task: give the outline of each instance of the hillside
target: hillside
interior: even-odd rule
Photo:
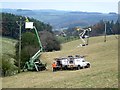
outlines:
[[[47,71],[37,72],[23,72],[23,73],[8,77],[2,78],[2,84],[3,88],[117,88],[118,86],[118,40],[114,37],[116,36],[107,36],[107,42],[102,42],[104,41],[104,37],[102,36],[98,37],[94,37],[90,38],[90,42],[88,46],[86,47],[78,47],[79,43],[80,45],[80,40],[78,40],[62,44],[62,51],[48,52],[42,54],[41,58],[43,62],[47,62],[48,66],[48,70]],[[51,63],[52,63],[54,58],[59,57],[65,57],[69,55],[74,55],[76,54],[85,55],[86,60],[90,62],[91,64],[91,68],[71,71],[60,71],[53,73],[51,69]],[[6,47],[3,47],[3,51],[4,49]]]
[[[0,47],[2,47],[1,53],[4,54],[10,54],[14,55],[15,53],[15,47],[14,47],[16,42],[17,42],[15,39],[3,38],[0,37],[0,38],[2,42],[1,46]]]
[[[19,25],[20,17],[22,22],[21,33],[24,33],[28,31],[33,32],[28,29],[25,29],[24,23],[25,25],[24,21],[26,20],[25,16],[19,16],[14,14],[8,13],[0,13],[1,16],[2,14],[2,24],[1,22],[2,26],[1,24],[0,28],[2,28],[2,36],[8,37],[16,39],[18,39],[19,35],[19,27],[20,23]],[[42,31],[45,30],[49,32],[52,32],[52,26],[51,26],[48,24],[46,24],[40,21],[33,18],[29,18],[28,16],[29,21],[34,22],[34,25],[37,27],[38,31]],[[18,21],[17,23],[15,22]]]
[[[0,66],[2,62],[2,55],[8,55],[6,54],[14,55],[15,53],[15,44],[17,41],[13,39],[5,38],[0,37]],[[2,86],[2,82],[0,82],[0,90]],[[9,59],[12,60],[13,62],[13,59]],[[0,80],[2,81],[1,77]]]

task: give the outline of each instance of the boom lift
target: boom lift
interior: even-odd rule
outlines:
[[[80,39],[82,40],[83,44],[79,44],[82,46],[84,46],[88,45],[89,41],[89,33],[91,30],[91,28],[85,29],[77,28],[78,31],[81,30],[83,31],[79,34]],[[87,39],[87,42],[84,40]]]
[[[28,22],[28,21],[25,23],[27,29],[28,28],[36,30],[35,31],[36,36],[39,44],[39,51],[38,49],[37,53],[34,54],[30,59],[30,60],[25,63],[24,70],[26,69],[30,71],[35,71],[33,70],[40,71],[47,69],[46,68],[46,64],[43,64],[39,59],[40,56],[43,51],[43,49],[41,41],[39,37],[38,32],[36,28],[33,24],[33,22]]]

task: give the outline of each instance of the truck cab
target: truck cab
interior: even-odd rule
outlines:
[[[73,57],[68,57],[68,63],[67,67],[71,69],[75,69],[88,68],[90,67],[90,63],[86,61],[85,60],[83,56],[77,56]]]
[[[79,69],[82,68],[89,68],[90,67],[90,63],[84,60],[86,59],[83,58],[75,58],[74,61],[75,66]]]

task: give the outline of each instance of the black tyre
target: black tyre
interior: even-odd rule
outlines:
[[[67,66],[66,67],[65,65],[64,70],[67,70]]]
[[[87,64],[86,68],[90,68],[90,64]]]
[[[79,64],[77,68],[79,71],[81,68],[81,66]]]

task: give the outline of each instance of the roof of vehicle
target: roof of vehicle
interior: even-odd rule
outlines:
[[[67,60],[72,60],[80,58],[84,58],[86,56],[76,55],[75,56],[69,55],[67,58],[65,57],[54,58],[55,61],[69,59]]]

